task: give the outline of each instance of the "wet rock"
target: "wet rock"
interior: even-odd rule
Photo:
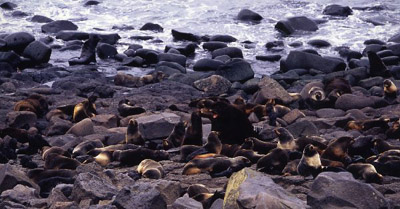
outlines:
[[[300,79],[300,77],[296,72],[295,70],[290,70],[284,73],[278,73],[271,75],[271,79],[272,78],[278,81],[282,80],[286,82],[287,83],[292,83]]]
[[[328,47],[332,45],[327,41],[318,39],[313,39],[315,40],[311,40],[307,42],[309,45],[319,48]]]
[[[387,66],[394,65],[398,65],[400,60],[398,56],[388,56],[390,57],[386,57],[382,58],[382,62]]]
[[[191,198],[186,195],[184,196],[179,198],[173,203],[171,208],[174,209],[194,209],[203,209],[203,205],[199,202]]]
[[[218,70],[217,69],[216,74],[222,76],[226,78],[230,81],[232,82],[239,81],[245,81],[254,77],[254,72],[249,63],[241,59],[235,59],[233,60],[228,62],[224,65],[220,66]]]
[[[100,2],[94,0],[90,0],[88,1],[83,5],[86,6],[94,6],[100,4]]]
[[[7,124],[11,127],[18,128],[22,128],[27,126],[30,127],[34,127],[36,123],[37,119],[37,117],[35,113],[28,111],[12,111],[7,114],[7,120],[6,118]]]
[[[400,79],[400,66],[394,66],[396,67],[392,67],[390,70],[392,76],[396,79]]]
[[[94,134],[94,127],[92,122],[91,119],[87,118],[86,118],[72,126],[67,132],[66,134],[72,134],[76,136],[85,136],[87,135]]]
[[[358,85],[363,88],[368,89],[369,89],[374,86],[379,86],[383,85],[383,80],[384,80],[383,78],[378,76],[379,77],[373,77],[365,79],[359,81]]]
[[[334,5],[330,5],[324,8],[323,14],[325,15],[338,16],[342,16],[346,17],[350,15],[352,15],[352,9],[350,7],[346,6],[344,6],[333,4]]]
[[[104,59],[108,58],[113,57],[118,53],[116,47],[109,44],[103,43],[99,43],[96,48],[96,50],[97,54],[100,59]]]
[[[128,209],[133,208],[154,209],[152,208],[166,209],[168,205],[172,204],[180,195],[182,191],[180,184],[178,182],[163,180],[150,181],[144,180],[139,180],[133,185],[128,186],[119,191],[113,203],[117,208]]]
[[[58,33],[59,31],[66,30],[76,30],[79,28],[75,24],[70,21],[66,20],[58,20],[42,25],[41,28],[42,32],[45,33]]]
[[[193,68],[194,71],[214,71],[218,70],[218,68],[224,64],[223,62],[211,59],[206,58],[198,60],[194,65]]]
[[[56,39],[60,39],[65,41],[78,40],[84,40],[89,39],[89,34],[85,32],[71,31],[59,31],[56,35]]]
[[[50,205],[56,202],[65,202],[70,200],[68,198],[71,194],[73,189],[73,185],[71,184],[59,184],[53,188],[48,198],[49,203]]]
[[[227,44],[223,42],[211,41],[209,42],[207,42],[203,43],[203,49],[210,51],[212,51],[223,48],[227,47]]]
[[[346,65],[342,60],[338,59],[326,58],[313,54],[304,52],[296,51],[291,51],[286,59],[285,63],[284,64],[284,70],[288,70],[301,68],[306,69],[312,69],[310,68],[316,69],[325,73],[329,73],[337,71],[341,71],[345,70],[346,66]],[[282,66],[281,69],[282,71]]]
[[[47,17],[40,15],[34,15],[31,20],[33,22],[44,23],[48,23],[53,21],[53,20]]]
[[[182,55],[169,53],[160,53],[158,56],[158,60],[161,61],[174,62],[179,64],[184,67],[186,67],[186,57]]]
[[[275,62],[280,60],[281,59],[281,55],[257,55],[256,58],[256,60],[264,61]]]
[[[345,115],[345,112],[343,110],[330,108],[321,108],[323,109],[319,109],[316,111],[316,115],[320,118],[329,118],[340,117]]]
[[[13,50],[17,53],[21,54],[26,47],[32,42],[35,40],[34,36],[26,32],[16,32],[18,33],[13,33],[5,37],[4,40],[7,44],[7,48],[11,50]]]
[[[291,103],[293,99],[292,98],[286,90],[276,81],[275,80],[268,77],[263,77],[265,78],[262,78],[258,85],[259,85],[260,90],[253,95],[253,102],[259,104],[264,104],[266,103],[268,99],[275,99],[286,104],[287,104]]]
[[[21,59],[19,55],[18,55],[14,52],[10,51],[12,52],[0,52],[0,62],[3,63],[7,63],[13,67],[14,68],[15,68],[21,63]]]
[[[222,199],[217,199],[217,201],[216,199],[212,205],[211,205],[210,209],[221,209],[223,208],[224,200]]]
[[[237,39],[232,36],[228,35],[215,35],[211,36],[209,41],[216,42],[220,42],[229,43],[237,41]]]
[[[50,58],[52,51],[53,50],[43,43],[39,41],[33,41],[27,46],[23,52],[23,56],[29,58],[34,62],[38,64],[45,63],[47,63],[50,59]]]
[[[239,208],[306,208],[305,202],[295,197],[280,186],[274,183],[272,179],[263,173],[252,170],[248,168],[245,168],[240,171],[233,174],[230,178],[228,183],[224,200],[224,208],[238,209]]]
[[[158,114],[155,114],[147,116],[143,116],[136,119],[139,125],[139,130],[142,136],[145,140],[148,140],[162,138],[167,137],[171,132],[176,124],[180,121],[180,117],[178,115],[171,113],[162,113]]]
[[[4,191],[11,189],[13,189],[16,185],[20,184],[21,185],[25,185],[33,188],[37,190],[38,191],[40,190],[38,185],[36,184],[27,177],[25,173],[15,166],[8,164],[1,164],[0,167],[0,194]]]
[[[386,50],[384,50],[377,52],[377,55],[381,58],[386,57],[395,56],[393,52],[394,51],[392,51],[388,49]]]
[[[140,30],[148,30],[158,32],[163,32],[163,28],[158,24],[151,23],[147,23],[141,27]]]
[[[17,4],[9,2],[5,2],[1,4],[0,3],[0,8],[4,9],[5,10],[12,10],[16,8],[17,6]]]
[[[14,17],[20,18],[28,16],[28,14],[24,12],[20,11],[15,11],[13,12],[12,12],[11,16]]]
[[[292,133],[294,137],[307,136],[319,135],[319,132],[317,127],[311,122],[303,119],[293,123],[291,125],[287,126],[287,129]]]
[[[212,57],[213,59],[219,56],[226,55],[227,55],[231,58],[243,58],[243,54],[241,49],[236,47],[227,47],[223,48],[217,49],[213,51],[212,52]]]
[[[138,56],[134,56],[136,57],[127,57],[123,59],[122,64],[122,65],[136,67],[140,67],[144,65],[145,64],[145,60],[142,58]]]
[[[0,198],[1,201],[10,201],[18,203],[25,205],[28,205],[30,201],[30,200],[35,199],[39,197],[37,192],[35,189],[24,185],[18,184],[12,189],[6,190],[1,193]]]
[[[393,36],[389,38],[388,42],[400,43],[400,33],[398,33]]]
[[[91,119],[94,125],[101,126],[108,128],[111,128],[118,127],[119,120],[117,116],[113,114],[101,114],[96,116],[92,118]]]
[[[198,89],[207,93],[211,95],[216,95],[216,96],[227,92],[231,86],[232,84],[230,81],[223,77],[218,75],[213,75],[209,77],[204,79],[198,80],[194,82],[194,86]]]
[[[64,134],[73,126],[73,123],[69,121],[61,119],[52,119],[46,130],[46,135],[49,136],[63,135]]]
[[[200,41],[200,37],[191,33],[183,32],[172,29],[171,31],[172,33],[173,38],[178,41],[180,40],[197,42]]]
[[[262,20],[263,18],[262,16],[255,12],[248,9],[242,9],[237,16],[237,19],[243,21],[258,22]]]
[[[301,111],[297,109],[294,109],[292,110],[288,113],[284,115],[282,119],[288,124],[292,124],[294,122],[298,119],[300,118],[304,118],[305,116],[305,114]]]
[[[77,177],[75,181],[71,196],[78,201],[86,199],[91,199],[95,202],[101,200],[111,200],[114,195],[116,195],[118,191],[116,187],[112,185],[111,181],[110,181],[105,178],[101,178],[95,174],[89,173],[80,173]]]
[[[298,16],[296,17],[289,18],[286,20],[280,21],[275,25],[275,29],[276,29],[280,32],[286,35],[289,35],[293,33],[298,30],[303,31],[314,31],[318,30],[318,27],[316,23],[312,20],[304,16]]]
[[[346,110],[355,109],[361,109],[365,107],[373,107],[374,105],[374,101],[368,97],[364,96],[355,95],[351,94],[344,94],[338,98],[335,104],[335,108],[338,109]]]
[[[363,183],[354,179],[351,173],[345,172],[334,173],[332,172],[323,172],[315,179],[311,186],[310,191],[307,196],[307,204],[314,208],[335,208],[339,207],[358,208],[389,208],[389,204],[382,194],[371,186],[370,184]]]
[[[156,68],[163,66],[169,67],[177,70],[182,73],[186,73],[186,68],[183,66],[175,62],[161,61],[158,64],[157,62]]]
[[[99,43],[106,43],[112,45],[116,44],[121,37],[120,37],[118,33],[113,33],[109,34],[94,34],[98,36],[100,40]]]

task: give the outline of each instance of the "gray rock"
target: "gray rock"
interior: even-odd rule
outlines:
[[[47,23],[41,26],[41,29],[43,33],[58,33],[59,31],[66,30],[77,30],[78,28],[79,27],[70,21],[66,20],[58,20],[48,23]]]
[[[102,114],[98,115],[94,116],[96,117],[91,118],[94,125],[98,126],[102,126],[108,128],[113,128],[118,127],[119,121],[118,117],[116,115],[112,114]]]
[[[381,77],[379,76],[377,77],[373,77],[365,79],[359,81],[358,85],[361,87],[366,88],[364,89],[369,89],[374,86],[382,86],[383,84],[383,80],[385,80]]]
[[[184,55],[168,53],[160,53],[158,56],[158,60],[161,61],[174,62],[179,64],[184,67],[186,67],[186,57]]]
[[[240,86],[242,90],[249,94],[253,94],[255,92],[259,90],[259,88],[258,83],[262,80],[259,78],[253,78],[248,80]],[[239,82],[236,83],[240,84]]]
[[[211,95],[219,95],[227,92],[231,86],[232,84],[229,80],[221,76],[217,75],[213,75],[209,77],[204,79],[198,80],[194,82],[194,86],[198,89],[207,93]]]
[[[365,107],[373,107],[375,103],[370,97],[363,96],[350,94],[344,94],[338,98],[335,104],[335,108],[338,109],[346,110],[355,109],[361,109]]]
[[[100,39],[99,43],[106,43],[112,45],[116,44],[121,37],[120,37],[118,33],[113,33],[109,34],[95,34],[93,35],[97,35]]]
[[[331,46],[331,44],[327,41],[319,39],[314,39],[307,42],[310,45],[318,48],[327,47]]]
[[[140,28],[140,30],[148,30],[158,32],[163,32],[163,28],[158,24],[153,23],[149,22],[150,23],[147,23]]]
[[[181,185],[177,182],[164,180],[139,180],[133,185],[128,186],[120,190],[112,204],[119,208],[124,209],[138,208],[147,209],[151,209],[155,208],[160,209],[166,209],[168,205],[172,204],[180,195],[182,191]]]
[[[36,190],[30,187],[24,185],[18,184],[12,189],[6,190],[1,193],[0,198],[1,201],[10,201],[23,204],[24,205],[28,205],[29,201],[32,199],[34,199],[39,198],[38,194]]]
[[[108,58],[113,57],[118,53],[116,47],[112,45],[105,43],[99,43],[96,48],[96,50],[97,54],[100,59],[104,59]]]
[[[370,208],[389,208],[389,204],[382,194],[375,189],[369,184],[363,183],[354,179],[351,173],[345,172],[334,173],[332,172],[323,172],[315,179],[307,196],[307,204],[314,208],[361,208],[365,209]]]
[[[22,53],[27,46],[32,42],[35,40],[34,36],[26,32],[16,32],[18,33],[13,33],[5,37],[4,40],[7,44],[7,48],[11,50],[13,50],[17,53]]]
[[[315,69],[325,73],[329,73],[337,71],[341,71],[345,70],[346,66],[346,65],[343,60],[322,57],[317,55],[305,52],[297,51],[291,51],[286,59],[284,66],[284,70],[288,70],[300,68],[307,69]]]
[[[237,41],[238,40],[234,37],[229,35],[214,35],[210,37],[210,41],[215,41],[220,42],[229,43]]]
[[[212,205],[211,205],[210,209],[223,209],[224,200],[222,199],[217,199],[217,201],[216,199]]]
[[[58,184],[57,186],[53,188],[48,198],[49,203],[50,205],[56,202],[66,202],[70,200],[68,198],[71,194],[73,189],[73,185],[71,184]]]
[[[157,63],[156,68],[157,70],[158,67],[165,66],[175,69],[182,73],[187,73],[186,68],[183,66],[175,62],[159,61],[161,62]]]
[[[82,138],[76,136],[71,134],[66,134],[64,135],[57,136],[51,137],[46,137],[46,139],[52,147],[53,146],[57,146],[62,147],[67,150],[69,149],[67,148],[72,148],[76,146],[78,144],[82,142]]]
[[[194,71],[214,71],[218,70],[218,68],[224,64],[223,62],[216,60],[206,58],[198,60],[194,65],[193,68]]]
[[[314,31],[318,30],[318,27],[316,23],[312,20],[304,16],[296,16],[298,17],[293,17],[289,18],[286,20],[282,20],[278,22],[275,26],[275,30],[276,29],[280,32],[286,35],[289,35],[293,33],[298,30],[305,31]]]
[[[199,202],[191,198],[186,195],[184,196],[179,198],[173,203],[171,208],[174,209],[203,209],[203,205]]]
[[[56,34],[56,39],[60,39],[65,41],[78,40],[84,40],[89,39],[89,34],[85,32],[71,31],[61,31]]]
[[[294,137],[307,136],[319,135],[318,128],[311,122],[307,120],[301,120],[296,122],[291,124],[292,125],[287,126],[287,129],[292,133]]]
[[[210,51],[212,51],[223,48],[227,47],[227,44],[223,42],[211,41],[209,42],[207,42],[203,43],[203,49]]]
[[[31,59],[33,61],[38,64],[42,63],[46,63],[50,60],[51,52],[52,54],[52,49],[40,41],[33,41],[27,46],[23,52],[23,56],[24,56]]]
[[[0,52],[0,63],[8,63],[10,65],[14,68],[15,68],[20,64],[21,60],[20,56],[16,54],[17,53],[10,51],[12,52]],[[1,67],[5,68],[4,64]]]
[[[289,94],[278,82],[273,79],[266,76],[266,77],[262,78],[258,85],[259,85],[260,89],[260,90],[253,95],[253,102],[259,104],[265,104],[265,101],[266,103],[268,99],[275,99],[280,101],[284,103],[284,104],[288,104],[292,102],[293,100],[291,96]]]
[[[323,14],[327,15],[336,16],[342,16],[346,17],[350,15],[352,15],[353,12],[351,8],[347,6],[343,6],[334,4],[332,5],[328,5],[328,6],[324,8]]]
[[[7,120],[6,118],[7,123],[10,127],[19,128],[21,128],[27,125],[30,127],[34,127],[36,123],[37,119],[37,117],[35,113],[28,111],[12,111],[7,114]]]
[[[291,83],[300,79],[300,77],[294,70],[290,70],[284,73],[279,73],[271,75],[271,79],[272,78],[279,81],[282,80],[288,83]]]
[[[104,200],[111,200],[112,198],[118,191],[116,187],[112,185],[111,181],[104,178],[100,178],[100,177],[91,173],[82,173],[77,176],[75,181],[71,196],[78,201],[86,199],[91,199],[95,201]]]
[[[243,208],[249,209],[252,208],[307,208],[305,202],[295,197],[280,186],[274,183],[272,179],[263,173],[252,170],[248,168],[245,168],[240,171],[233,174],[230,178],[228,183],[224,200],[224,208],[236,209]]]
[[[243,21],[258,22],[262,20],[263,18],[262,16],[255,12],[248,9],[242,9],[237,16],[237,19]]]
[[[79,122],[74,125],[68,130],[66,134],[72,134],[76,136],[84,136],[89,135],[94,133],[94,126],[91,119],[89,118],[87,118]]]
[[[301,111],[297,109],[294,109],[292,110],[288,113],[284,115],[282,119],[288,124],[292,124],[294,122],[298,119],[300,118],[304,118],[305,116],[305,114]]]
[[[236,60],[229,61],[224,65],[220,66],[220,67],[216,72],[216,74],[220,75],[226,78],[230,81],[232,82],[239,81],[245,81],[254,77],[254,72],[250,64],[243,60],[240,59]]]
[[[3,191],[7,190],[12,189],[17,185],[19,184],[24,185],[31,187],[32,187],[38,191],[40,191],[40,189],[38,185],[28,178],[24,172],[20,171],[20,169],[12,165],[8,164],[3,164],[1,165],[0,166],[0,195]]]
[[[320,118],[327,118],[340,117],[345,115],[345,112],[343,110],[330,108],[321,108],[323,109],[319,109],[316,111],[316,115]]]
[[[47,17],[40,15],[34,15],[31,19],[32,22],[44,23],[48,23],[53,21],[53,20]]]
[[[64,135],[73,125],[73,123],[67,120],[65,120],[58,118],[54,118],[56,119],[52,119],[49,125],[47,126],[46,133],[47,136]]]
[[[157,139],[162,138],[169,136],[175,125],[176,124],[180,121],[180,117],[178,115],[171,113],[162,113],[158,114],[155,114],[147,116],[143,116],[136,119],[139,125],[139,130],[142,136],[145,140]]]
[[[243,58],[243,54],[241,49],[236,47],[227,47],[223,48],[217,49],[212,52],[212,57],[213,59],[219,56],[226,55],[227,55],[231,58]]]

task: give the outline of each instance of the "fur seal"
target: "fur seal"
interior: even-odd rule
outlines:
[[[261,158],[265,155],[261,155],[254,151],[253,152],[254,145],[252,140],[249,140],[249,138],[247,138],[240,148],[234,155],[234,157],[241,156],[243,156],[249,159],[253,164],[258,162],[257,161]]]
[[[185,126],[184,122],[178,122],[174,127],[173,131],[171,133],[167,138],[163,140],[163,146],[164,150],[167,150],[175,147],[179,147],[182,143],[185,135]]]
[[[311,109],[317,109],[322,108],[326,106],[326,95],[324,89],[324,84],[321,82],[310,82],[304,86],[300,93],[301,98],[300,103],[302,107],[302,108]]]
[[[60,155],[57,153],[51,153],[46,156],[44,168],[47,169],[70,169],[75,170],[81,163],[78,161],[74,159],[70,158]]]
[[[319,154],[313,145],[309,144],[304,149],[302,157],[297,167],[297,171],[299,175],[306,177],[311,175],[315,178],[321,171],[322,167],[320,156]]]
[[[117,150],[113,152],[113,159],[119,161],[121,165],[125,165],[130,166],[138,165],[142,160],[147,159],[151,159],[156,161],[167,160],[169,159],[169,155],[166,151],[162,150],[153,150],[141,147],[139,147],[135,149],[121,150]]]
[[[372,140],[375,149],[378,153],[382,153],[389,150],[400,150],[400,146],[396,146],[391,144],[388,142],[382,139],[378,138]]]
[[[117,144],[115,145],[110,145],[105,147],[95,148],[87,152],[87,154],[92,156],[96,156],[102,152],[108,152],[112,153],[117,150],[123,150],[134,149],[138,148],[138,146],[133,144]]]
[[[383,83],[384,93],[384,99],[390,104],[394,104],[396,102],[398,90],[396,85],[389,79],[385,79]]]
[[[255,137],[248,137],[250,138],[246,138],[244,143],[248,142],[246,141],[251,141],[253,143],[253,147],[252,149],[260,154],[266,154],[270,152],[273,149],[277,147],[277,144],[272,142],[266,142],[259,139]]]
[[[72,157],[76,158],[75,157],[83,155],[87,155],[89,151],[90,151],[96,148],[100,148],[104,147],[104,144],[98,139],[95,140],[90,140],[84,141],[75,146],[75,147],[72,152]]]
[[[83,47],[82,45],[81,53],[80,57],[76,57],[72,58],[68,61],[70,66],[75,65],[86,65],[92,62],[96,63],[96,47],[100,39],[97,34],[91,34],[88,40],[84,42]]]
[[[222,146],[221,155],[223,155],[229,157],[234,157],[234,154],[239,150],[241,145],[235,144],[223,144]]]
[[[339,97],[344,94],[350,94],[352,93],[351,86],[347,80],[345,78],[341,77],[335,77],[331,79],[327,79],[323,81],[324,85],[324,91],[326,96],[328,100],[329,106],[333,106],[337,99]]]
[[[376,183],[381,184],[383,180],[383,176],[377,172],[375,168],[372,164],[366,163],[354,163],[350,165],[345,169],[353,174],[354,178],[360,179],[358,178],[364,179],[366,183]]]
[[[128,124],[126,133],[125,138],[125,143],[127,144],[144,145],[145,141],[144,140],[140,133],[138,123],[135,119],[131,119]]]
[[[203,145],[202,136],[203,138],[202,127],[202,120],[200,114],[201,113],[197,111],[193,111],[191,115],[190,121],[187,126],[183,141],[182,140],[182,145],[196,145],[201,146]]]
[[[49,154],[54,153],[67,157],[71,157],[71,154],[66,150],[60,147],[56,146],[48,147],[50,146],[46,146],[42,148],[42,159],[45,160],[47,159],[45,158],[47,158]]]
[[[278,137],[277,149],[278,148],[292,151],[297,149],[297,145],[294,136],[285,128],[281,127],[273,129],[275,133]]]
[[[112,154],[112,152],[108,151],[104,151],[100,152],[97,156],[93,157],[93,160],[99,164],[104,167],[105,166],[106,166],[111,162],[113,161]]]
[[[76,123],[86,118],[90,118],[95,116],[97,114],[95,102],[97,100],[97,96],[93,95],[79,103],[74,106],[73,115],[73,121]]]
[[[163,177],[165,174],[164,170],[161,164],[160,163],[150,159],[144,159],[139,165],[137,169],[138,173],[139,173],[145,178],[155,179],[159,179]]]
[[[281,118],[285,115],[291,111],[291,109],[285,106],[277,104],[275,104],[275,99],[269,99],[266,104],[265,107],[265,115],[268,116],[269,120],[269,125],[274,126],[276,126],[277,118]]]
[[[39,168],[35,169],[32,169],[27,172],[27,176],[40,186],[40,196],[46,198],[50,193],[53,188],[58,184],[73,184],[75,180],[75,178],[77,174],[75,170],[63,169],[48,169]]]
[[[207,139],[207,143],[202,147],[192,152],[186,157],[182,155],[182,154],[186,152],[183,151],[187,145],[184,145],[181,147],[181,157],[185,159],[188,161],[194,158],[195,156],[204,154],[211,153],[220,154],[222,149],[222,144],[220,140],[219,141],[218,133],[214,131],[211,131]]]
[[[276,149],[271,150],[268,154],[264,156],[257,161],[257,170],[263,172],[274,175],[278,175],[282,174],[282,171],[288,163],[289,159],[288,153],[286,151],[279,148],[274,148]]]
[[[194,185],[190,185],[187,190],[187,193],[189,197],[194,199],[199,202],[201,202],[203,206],[203,208],[210,208],[212,204],[215,200],[219,198],[222,199],[224,198],[224,192],[216,191],[213,193],[205,186],[201,184],[192,184]]]
[[[329,143],[327,148],[323,152],[321,157],[327,159],[335,161],[339,161],[344,163],[346,165],[350,164],[352,160],[348,154],[348,149],[350,145],[350,144],[354,142],[353,138],[345,136],[333,140]]]
[[[390,76],[390,72],[379,56],[374,52],[370,51],[367,52],[367,53],[369,61],[369,73],[371,77],[376,76],[388,77]]]
[[[120,116],[125,117],[132,115],[140,114],[145,112],[146,111],[145,109],[141,107],[137,107],[132,104],[128,99],[124,99],[119,102],[118,107],[117,109],[120,115]]]
[[[43,116],[47,113],[48,109],[48,104],[47,99],[43,96],[39,94],[32,94],[27,98],[23,100],[17,102],[14,106],[14,111],[29,111],[35,113],[38,117],[42,117]]]
[[[238,171],[246,167],[252,166],[250,160],[244,157],[240,156],[235,158],[221,157],[210,158],[200,159],[194,159],[190,161],[184,166],[182,174],[185,175],[189,175],[198,174],[202,172],[208,172],[213,177],[227,176],[228,177],[234,172]]]

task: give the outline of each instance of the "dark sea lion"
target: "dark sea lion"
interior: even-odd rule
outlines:
[[[232,173],[240,170],[245,167],[249,167],[251,164],[250,160],[244,157],[240,156],[235,158],[221,157],[212,158],[198,159],[194,159],[190,161],[184,166],[182,174],[185,175],[189,175],[198,174],[204,172],[208,172],[213,177],[225,176],[229,177]]]
[[[235,144],[229,145],[231,144],[223,144],[222,147],[221,154],[228,157],[233,157],[236,152],[237,151],[239,150],[241,145]]]
[[[365,179],[366,183],[376,183],[381,184],[383,180],[383,176],[377,172],[375,168],[372,164],[366,163],[354,163],[350,165],[345,169],[353,174],[354,178],[360,179],[358,178]]]
[[[175,147],[179,147],[182,143],[184,139],[185,133],[185,126],[184,122],[180,122],[175,125],[173,130],[169,136],[165,139],[163,141],[163,146],[164,150],[167,150]]]
[[[374,52],[370,51],[368,51],[367,54],[368,54],[369,64],[369,72],[370,76],[377,76],[388,77],[390,76],[390,72],[379,56]]]
[[[324,91],[327,96],[328,99],[332,106],[336,102],[337,98],[344,94],[350,94],[352,93],[351,86],[347,80],[345,78],[341,77],[335,77],[331,79],[324,80]]]
[[[210,153],[220,154],[222,149],[222,144],[218,136],[218,133],[214,131],[211,131],[207,139],[207,143],[202,147],[191,153],[186,157],[186,161],[188,161],[194,158],[195,156],[203,154]],[[181,149],[181,150],[184,149],[184,145],[185,146],[184,144]]]
[[[98,154],[98,155],[93,158],[93,160],[102,166],[106,166],[111,162],[113,161],[113,152],[109,151],[103,151]]]
[[[118,107],[117,109],[120,115],[120,116],[125,117],[132,115],[140,114],[145,112],[146,111],[144,108],[135,106],[127,99],[124,99],[119,102]]]
[[[95,148],[86,153],[92,156],[96,156],[102,152],[110,152],[112,153],[117,150],[121,150],[134,149],[138,148],[138,146],[133,144],[118,144],[114,145],[110,145],[105,147]]]
[[[397,102],[397,100],[396,102],[398,90],[396,85],[389,79],[385,79],[383,83],[384,93],[384,98],[389,104],[393,104]]]
[[[63,156],[56,153],[52,153],[47,155],[44,168],[47,169],[70,169],[75,170],[75,168],[82,164],[78,161],[74,159]]]
[[[346,137],[341,137],[333,140],[329,143],[327,148],[323,152],[321,157],[326,159],[343,162],[346,166],[347,165],[352,161],[349,155],[348,154],[348,149],[350,145],[350,144],[354,142],[353,138],[344,136]]]
[[[72,152],[72,157],[75,157],[83,155],[87,155],[89,151],[90,151],[96,148],[100,148],[104,147],[104,144],[98,139],[94,140],[90,140],[84,141],[75,146],[75,147]]]
[[[95,116],[97,114],[95,102],[97,100],[97,96],[93,95],[79,103],[74,106],[73,116],[73,120],[74,122],[78,122],[86,118],[90,118]]]
[[[96,62],[96,47],[100,39],[97,34],[91,34],[88,40],[84,42],[83,47],[82,45],[81,53],[80,57],[78,57],[72,58],[68,61],[70,66],[75,65],[86,65],[92,62]]]
[[[47,99],[43,96],[39,94],[33,94],[28,97],[28,98],[17,102],[14,106],[14,111],[28,111],[33,112],[39,117],[41,117],[45,115],[48,110],[48,104]]]
[[[257,165],[257,170],[263,172],[274,175],[278,175],[282,174],[282,171],[285,167],[289,161],[289,157],[287,152],[286,151],[279,148],[274,148],[276,149],[271,150],[268,154],[258,160]]]
[[[298,175],[297,168],[298,165],[300,161],[300,159],[296,159],[294,160],[293,160],[287,163],[287,164],[283,170],[282,169],[282,174],[285,176]]]
[[[66,150],[60,147],[56,146],[48,147],[50,146],[45,146],[44,148],[43,146],[42,153],[42,159],[45,160],[47,159],[45,158],[47,158],[49,154],[54,153],[67,157],[71,157],[71,154]]]
[[[131,119],[128,124],[126,133],[125,138],[125,143],[127,144],[144,145],[145,141],[141,135],[139,129],[138,123],[135,119]]]
[[[321,171],[322,167],[320,156],[317,150],[313,145],[309,144],[304,148],[303,155],[297,167],[297,171],[299,175],[306,177],[311,175],[315,178]]]
[[[193,184],[189,186],[187,190],[187,193],[191,198],[199,194],[204,193],[210,193],[209,189],[204,185],[202,184]]]
[[[147,148],[139,147],[135,149],[123,150],[117,150],[113,152],[113,159],[119,161],[121,165],[131,166],[138,165],[142,160],[147,159],[151,159],[156,161],[167,160],[169,159],[169,155],[166,151],[162,150],[152,150]]]
[[[277,148],[278,148],[286,150],[291,150],[289,151],[297,150],[298,146],[297,145],[294,136],[285,128],[281,127],[273,129],[275,133],[278,137],[278,139]]]
[[[203,145],[202,136],[203,138],[202,127],[202,120],[200,114],[201,113],[197,111],[193,111],[191,115],[190,122],[188,123],[184,138],[182,142],[182,145],[196,145],[201,146]]]
[[[150,159],[144,159],[139,165],[137,169],[138,173],[139,173],[145,178],[155,179],[159,179],[163,177],[165,174],[164,170],[161,164],[160,163]]]

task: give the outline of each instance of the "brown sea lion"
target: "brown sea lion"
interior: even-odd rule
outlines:
[[[138,173],[139,173],[145,178],[155,179],[159,179],[163,177],[165,174],[164,170],[161,164],[160,163],[150,159],[144,159],[139,165],[137,169]]]
[[[75,105],[73,113],[73,120],[74,122],[78,122],[86,118],[90,118],[95,116],[97,114],[95,102],[97,100],[97,96],[93,95],[87,99]]]

